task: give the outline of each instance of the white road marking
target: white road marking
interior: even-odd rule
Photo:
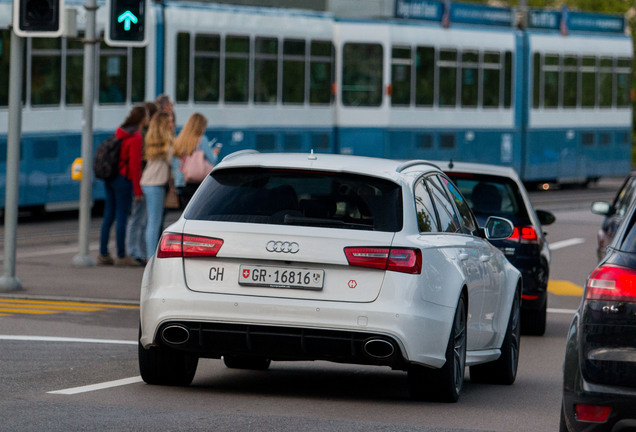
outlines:
[[[0,340],[30,341],[47,342],[61,342],[84,343],[114,344],[125,345],[137,345],[137,341],[122,340],[102,339],[80,338],[58,337],[36,336],[24,336],[4,335],[0,335]]]
[[[566,309],[549,308],[548,307],[547,312],[551,313],[560,314],[569,314],[574,315],[576,312],[576,310]]]
[[[549,243],[550,250],[556,250],[561,249],[567,247],[573,246],[584,243],[586,239],[580,238],[574,238],[566,240],[565,240],[552,243]]]
[[[74,395],[75,394],[99,390],[142,382],[144,380],[139,376],[128,378],[112,381],[90,385],[66,389],[54,391],[46,392],[49,394]]]

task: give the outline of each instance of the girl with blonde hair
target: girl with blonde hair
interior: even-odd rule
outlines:
[[[179,169],[184,157],[192,155],[195,150],[202,150],[207,161],[213,166],[217,163],[220,150],[220,146],[216,146],[212,147],[205,135],[207,124],[207,119],[201,113],[194,113],[189,118],[177,137],[174,144],[172,171],[175,185],[179,194],[180,207],[183,209],[187,204],[198,187],[200,183],[186,183],[183,174]]]
[[[140,183],[145,197],[147,212],[147,223],[145,233],[146,253],[151,256],[156,249],[161,231],[163,218],[165,196],[171,173],[172,147],[174,136],[174,124],[172,115],[165,112],[157,112],[152,118],[145,138],[144,151],[144,157],[146,164],[142,174]]]

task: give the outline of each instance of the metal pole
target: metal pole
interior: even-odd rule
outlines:
[[[94,98],[96,38],[96,11],[98,7],[95,0],[87,0],[85,4],[86,13],[86,28],[84,44],[83,109],[83,122],[81,151],[82,157],[82,177],[80,185],[80,201],[79,218],[78,253],[72,260],[72,265],[87,267],[95,265],[95,260],[90,256],[89,249],[93,175],[92,174],[93,144],[93,118]]]
[[[18,209],[19,173],[20,146],[21,136],[21,115],[22,105],[21,96],[23,76],[22,72],[23,64],[24,38],[17,36],[12,30],[11,36],[10,71],[8,133],[6,171],[5,205],[4,216],[4,276],[0,277],[0,291],[14,291],[23,289],[20,280],[15,276]]]

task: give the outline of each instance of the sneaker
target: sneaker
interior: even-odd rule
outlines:
[[[120,267],[138,267],[142,265],[136,260],[127,255],[123,257],[122,258],[118,257],[114,259],[114,265]]]
[[[114,264],[114,262],[113,258],[109,255],[99,255],[97,259],[97,264],[99,265],[106,266],[110,266]]]

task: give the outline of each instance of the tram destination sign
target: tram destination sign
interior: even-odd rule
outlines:
[[[498,7],[461,3],[455,3],[447,1],[423,0],[396,0],[395,7],[395,15],[397,18],[408,19],[425,20],[441,22],[446,26],[451,23],[477,25],[496,26],[511,27],[514,23],[515,15],[512,8]]]

